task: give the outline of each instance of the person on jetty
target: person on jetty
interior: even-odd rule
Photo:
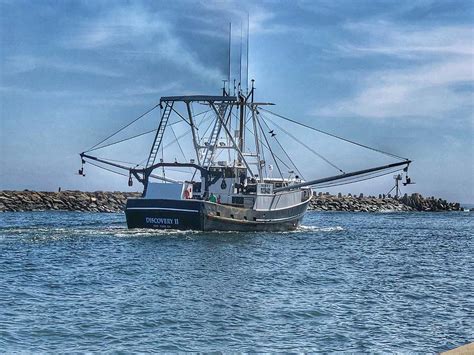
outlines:
[[[209,197],[209,201],[215,203],[217,202],[217,199],[215,195],[211,192],[210,196]]]

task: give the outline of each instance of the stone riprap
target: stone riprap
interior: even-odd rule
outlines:
[[[52,192],[40,192],[24,190],[26,191],[0,191],[0,212],[11,211],[34,211],[59,210],[101,212],[118,212],[123,211],[127,198],[132,197],[139,197],[141,193],[133,192],[105,192],[101,191],[91,192],[74,191]],[[337,194],[337,196],[326,193],[314,194],[309,207],[310,210],[325,211],[375,212],[388,211],[457,211],[461,209],[459,203],[450,203],[443,199],[425,198],[419,194],[405,195],[398,199],[389,196],[381,195],[377,197],[371,196],[365,197],[361,194],[357,196]]]
[[[409,206],[418,211],[458,211],[463,210],[459,203],[452,203],[440,198],[430,197],[425,199],[421,194],[415,193],[409,196],[406,194],[399,200],[405,205]]]
[[[389,195],[369,196],[365,197],[363,194],[357,195],[332,195],[328,193],[320,193],[314,195],[310,203],[309,209],[320,211],[339,211],[362,212],[409,211],[459,211],[461,208],[459,203],[450,203],[445,200],[437,199],[433,197],[427,198],[422,197],[420,194],[416,193],[409,196],[405,194],[403,197],[397,199]]]
[[[57,210],[79,211],[100,212],[118,212],[123,211],[127,198],[140,196],[140,193],[128,192],[104,192],[100,191],[92,192],[73,191],[53,192],[19,191],[0,191],[0,211],[34,211]]]

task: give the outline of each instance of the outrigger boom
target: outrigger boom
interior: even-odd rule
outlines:
[[[304,187],[335,181],[348,178],[362,175],[370,173],[389,169],[400,166],[406,165],[406,170],[412,161],[410,160],[401,162],[395,163],[357,171],[342,174],[324,178],[308,181],[296,184],[289,185],[284,187],[274,189],[274,192],[287,191]]]

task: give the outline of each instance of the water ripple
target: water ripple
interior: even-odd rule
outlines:
[[[220,233],[177,231],[127,230],[123,214],[60,212],[37,212],[33,213],[2,213],[0,219],[0,348],[6,352],[90,352],[94,351],[129,352],[233,351],[256,352],[276,351],[299,352],[313,351],[338,352],[437,352],[460,345],[474,338],[474,307],[473,216],[465,213],[308,213],[301,227],[291,232]]]

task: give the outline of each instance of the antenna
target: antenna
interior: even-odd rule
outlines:
[[[240,42],[240,51],[239,68],[239,86],[241,86],[242,80],[242,52],[243,34],[243,24],[241,20],[241,25]],[[240,93],[240,89],[239,87],[239,91]]]
[[[228,76],[229,90],[229,94],[230,92],[231,72],[231,41],[232,29],[232,25],[230,21],[229,23],[229,39],[228,58]]]
[[[248,83],[249,73],[248,75],[249,69],[249,12],[247,12],[248,17],[247,20],[247,44],[246,57],[247,55],[246,62],[246,72],[247,70],[246,79],[246,92],[248,95]]]

